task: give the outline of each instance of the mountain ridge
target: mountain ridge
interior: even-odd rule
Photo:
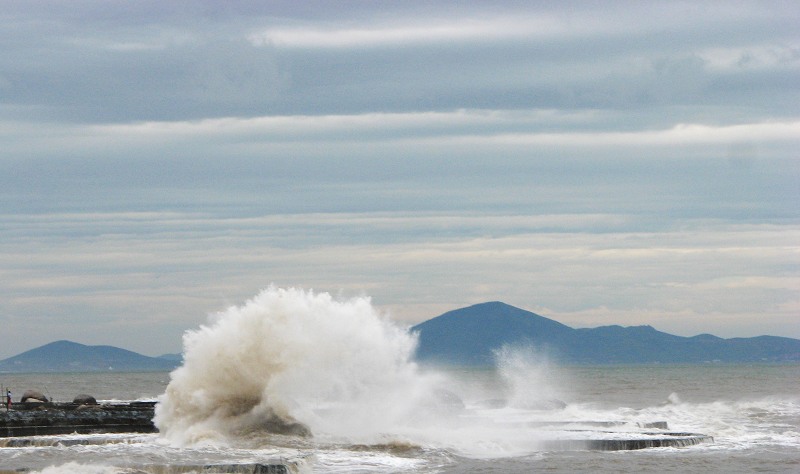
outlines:
[[[498,301],[492,301],[450,311],[414,326],[409,330],[417,334],[418,342],[415,358],[418,362],[466,366],[489,366],[495,364],[495,352],[506,346],[532,346],[559,362],[593,365],[598,364],[697,363],[716,362],[729,363],[800,362],[800,340],[768,335],[745,338],[722,338],[709,334],[684,337],[661,332],[649,325],[631,326],[610,325],[593,328],[573,328],[551,319]],[[181,354],[166,354],[156,357],[145,356],[129,350],[107,345],[90,346],[60,339],[0,361],[0,373],[83,372],[114,371],[124,372],[143,371],[170,371],[182,364]]]
[[[91,346],[65,340],[59,340],[38,347],[0,361],[0,373],[80,372],[117,371],[122,372],[171,370],[180,365],[180,361],[148,356],[124,349],[107,345],[101,345]]]
[[[573,328],[540,315],[495,300],[451,311],[416,325],[410,329],[419,337],[416,358],[420,362],[470,366],[494,365],[495,353],[504,346],[533,346],[559,362],[585,364],[705,363],[710,362],[742,363],[747,362],[787,362],[800,361],[800,340],[775,336],[724,339],[710,334],[702,334],[690,337],[677,336],[660,331],[648,325],[623,327],[617,324],[592,328]]]

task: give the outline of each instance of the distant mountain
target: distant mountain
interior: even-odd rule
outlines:
[[[494,352],[504,346],[532,345],[556,360],[567,363],[592,364],[698,363],[711,362],[727,363],[800,361],[800,340],[773,336],[725,339],[707,334],[690,337],[682,337],[660,332],[649,326],[606,326],[589,329],[575,329],[539,315],[499,302],[488,302],[448,312],[413,327],[412,331],[418,333],[419,343],[416,354],[417,361],[468,366],[486,366],[494,364]]]
[[[0,373],[71,372],[118,371],[124,372],[141,371],[166,371],[171,370],[180,365],[180,360],[173,360],[162,358],[149,357],[127,350],[110,346],[89,346],[69,341],[57,341],[0,361]]]
[[[494,358],[493,351],[506,344],[531,343],[543,348],[559,346],[571,337],[575,330],[565,325],[527,311],[500,302],[490,302],[451,311],[413,327],[412,331],[419,333],[419,343],[416,354],[417,360],[452,363],[463,365],[492,365]]]

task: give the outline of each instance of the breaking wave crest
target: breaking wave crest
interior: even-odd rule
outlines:
[[[171,381],[156,407],[155,424],[166,439],[179,444],[212,443],[224,442],[227,437],[255,432],[338,437],[367,442],[378,433],[387,432],[432,392],[433,377],[421,374],[411,360],[416,342],[414,336],[377,313],[367,297],[339,301],[326,293],[270,287],[245,303],[212,316],[210,323],[184,335],[184,364],[171,374]]]

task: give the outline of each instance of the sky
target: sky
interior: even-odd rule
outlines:
[[[60,339],[117,346],[150,355],[180,352],[182,333],[207,322],[209,315],[242,303],[270,285],[310,289],[343,298],[369,296],[382,315],[410,326],[454,309],[485,301],[502,301],[575,327],[648,325],[684,337],[708,332],[725,338],[773,335],[800,338],[800,6],[794,1],[469,2],[451,1],[212,1],[4,0],[0,9],[0,359]]]

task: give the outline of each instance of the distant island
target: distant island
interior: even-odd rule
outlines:
[[[677,336],[658,331],[650,326],[623,327],[616,325],[585,329],[576,329],[534,313],[500,302],[488,302],[451,311],[412,327],[419,341],[414,358],[420,363],[475,367],[495,365],[495,352],[503,347],[530,346],[559,363],[594,365],[602,364],[755,363],[800,362],[800,339],[770,336],[725,339],[706,334],[689,337]],[[89,346],[69,341],[57,341],[0,361],[0,373],[81,372],[117,371],[122,372],[171,371],[182,364],[181,354],[166,354],[155,358],[112,346]]]
[[[90,346],[63,340],[50,343],[4,360],[0,361],[0,373],[80,372],[118,371],[123,372],[166,371],[172,370],[181,364],[181,355],[169,354],[158,357],[150,357],[117,347],[101,345],[97,346]]]
[[[677,336],[658,331],[650,326],[621,327],[616,325],[585,329],[575,329],[558,322],[501,302],[488,302],[448,312],[415,326],[410,329],[418,334],[419,342],[415,359],[424,363],[466,366],[489,366],[494,364],[494,352],[504,346],[532,346],[556,362],[578,364],[614,364],[735,363],[800,362],[800,339],[770,336],[725,339],[706,334],[689,337]]]

